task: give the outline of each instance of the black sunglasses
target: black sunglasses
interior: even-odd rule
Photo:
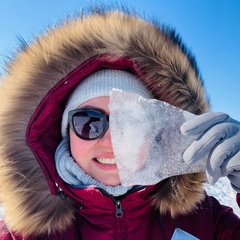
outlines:
[[[87,140],[94,140],[100,138],[104,135],[107,130],[109,126],[109,116],[107,115],[103,112],[99,110],[85,108],[87,109],[77,109],[69,111],[68,116],[68,120],[70,127],[77,136],[82,139]]]

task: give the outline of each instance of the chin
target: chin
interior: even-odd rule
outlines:
[[[107,186],[112,186],[113,187],[117,186],[121,184],[119,179],[107,179],[107,182],[106,179],[108,177],[104,177],[106,178],[101,180],[103,181],[100,180],[98,181]]]

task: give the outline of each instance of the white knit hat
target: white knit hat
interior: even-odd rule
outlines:
[[[74,109],[76,109],[82,104],[87,101],[96,97],[104,96],[108,96],[113,88],[118,89],[127,92],[135,93],[143,97],[148,99],[152,98],[152,94],[151,94],[149,89],[134,75],[128,72],[120,70],[114,70],[107,69],[103,70],[100,70],[92,74],[87,77],[81,82],[79,84],[73,92],[70,97],[65,108],[62,119],[62,135],[64,138],[67,134],[68,122],[68,112]]]

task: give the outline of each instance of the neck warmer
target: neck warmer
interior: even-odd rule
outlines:
[[[120,196],[128,192],[132,187],[126,187],[121,185],[115,186],[107,186],[99,182],[94,179],[89,175],[83,171],[70,155],[69,142],[69,138],[65,137],[58,146],[58,147],[55,154],[55,158],[56,168],[59,175],[65,182],[72,186],[76,188],[82,188],[92,186],[102,189],[112,196]]]

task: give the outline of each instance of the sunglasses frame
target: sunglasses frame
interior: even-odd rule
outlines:
[[[81,139],[91,141],[91,140],[95,140],[101,138],[105,134],[109,127],[109,116],[104,112],[100,110],[89,108],[84,108],[80,109],[75,109],[68,112],[68,122],[70,127],[75,134],[75,135]],[[101,117],[102,115],[105,125],[105,127],[102,133],[98,136],[90,139],[83,136],[78,133],[75,128],[73,122],[73,118],[74,114],[81,112],[90,112],[88,111],[95,113],[100,114]]]

